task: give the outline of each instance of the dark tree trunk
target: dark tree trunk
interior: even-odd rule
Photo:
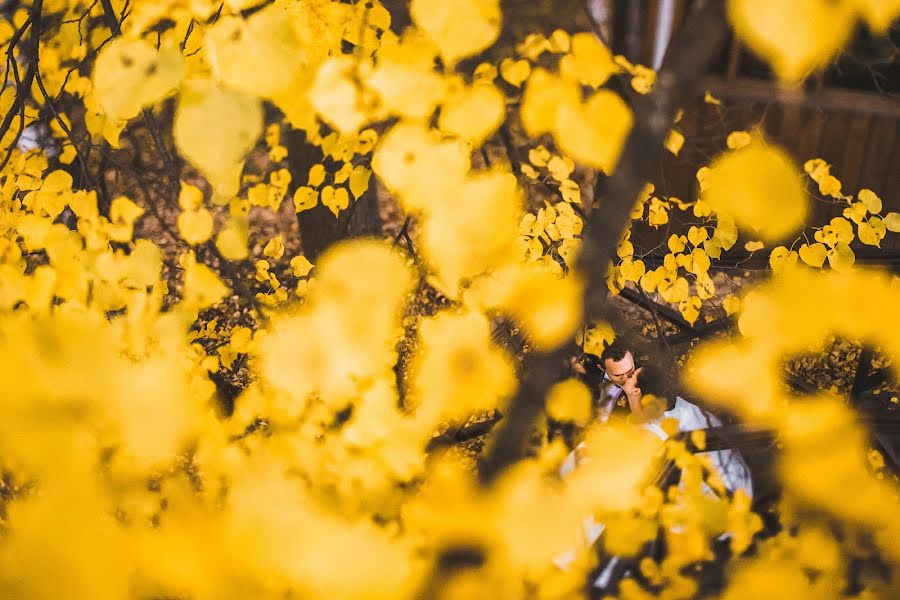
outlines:
[[[354,237],[380,235],[381,227],[374,181],[371,181],[369,189],[355,202],[351,201],[350,205],[336,217],[328,208],[320,203],[315,207],[297,214],[302,248],[305,256],[312,262],[329,246],[342,239]],[[284,134],[284,143],[288,150],[287,164],[293,179],[297,186],[305,184],[311,166],[322,161],[323,157],[321,150],[307,142],[305,134],[301,131],[292,131]]]

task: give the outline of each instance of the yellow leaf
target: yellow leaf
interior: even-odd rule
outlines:
[[[830,220],[830,225],[836,236],[838,241],[847,244],[851,243],[854,239],[854,235],[851,223],[847,220],[841,217],[836,217]]]
[[[315,164],[309,169],[308,176],[307,185],[314,188],[320,186],[324,181],[326,172],[323,164]]]
[[[740,311],[741,306],[741,302],[740,298],[732,294],[728,294],[723,301],[723,306],[728,316],[732,315]]]
[[[436,193],[434,185],[434,173],[441,173],[446,186],[442,190],[449,190],[452,183],[461,181],[469,168],[468,152],[457,140],[443,140],[436,137],[435,133],[419,123],[401,122],[393,127],[383,138],[372,159],[372,169],[382,180],[388,189],[396,194],[407,212],[420,211],[443,199],[442,193]]]
[[[792,265],[796,264],[798,257],[798,253],[790,250],[783,246],[780,246],[773,249],[770,255],[769,262],[770,266],[774,272],[778,273],[783,269]]]
[[[560,192],[564,200],[570,203],[581,204],[581,197],[580,188],[576,182],[566,179],[560,183]]]
[[[691,226],[688,233],[687,237],[691,244],[695,246],[698,246],[707,239],[708,233],[705,227]]]
[[[290,264],[294,276],[299,277],[303,277],[307,276],[314,266],[304,255],[299,255],[291,259]]]
[[[551,157],[551,154],[542,144],[533,148],[529,149],[528,156],[531,163],[537,167],[546,167]]]
[[[203,193],[198,187],[188,184],[182,182],[178,200],[180,206],[183,211],[193,211],[203,207]]]
[[[701,300],[707,300],[716,296],[716,286],[709,274],[704,272],[696,275],[695,284],[696,295]]]
[[[704,95],[704,102],[709,104],[716,105],[721,105],[721,100],[715,97],[707,90]]]
[[[323,204],[337,216],[341,210],[346,209],[349,204],[349,194],[347,189],[343,187],[335,188],[331,186],[325,186],[321,193],[321,200]]]
[[[655,271],[648,271],[641,278],[639,283],[642,288],[649,293],[654,293],[656,290],[660,281],[659,274]]]
[[[359,198],[368,190],[370,177],[372,172],[369,169],[362,165],[355,166],[350,174],[349,181],[349,188],[351,193],[355,199]]]
[[[528,178],[534,181],[540,178],[540,172],[531,165],[529,164],[521,164],[520,167],[523,174]]]
[[[751,135],[745,131],[734,131],[729,134],[726,141],[727,147],[732,150],[736,150],[744,147],[750,144],[752,140]]]
[[[557,156],[553,156],[547,164],[547,168],[553,178],[560,182],[567,181],[569,177],[574,170],[574,164],[572,160],[568,158]]]
[[[869,221],[860,223],[857,230],[857,236],[860,241],[865,244],[880,247],[880,243],[885,234],[885,229],[882,222],[874,218]]]
[[[183,86],[175,116],[173,128],[174,139],[180,153],[187,159],[206,177],[219,197],[231,197],[238,192],[243,161],[246,154],[255,144],[262,131],[262,111],[259,100],[234,91],[224,89],[207,80],[191,80]]]
[[[717,216],[717,224],[712,237],[708,242],[704,242],[704,247],[710,256],[718,257],[709,251],[708,245],[716,246],[726,250],[731,248],[738,239],[737,229],[734,220],[726,213],[720,212]]]
[[[815,69],[826,64],[848,40],[855,22],[855,10],[851,2],[824,0],[795,0],[788,2],[781,0],[729,0],[727,4],[728,15],[737,35],[756,53],[769,61],[777,75],[784,80],[795,82],[802,79]]]
[[[693,324],[699,316],[700,309],[702,305],[700,298],[693,296],[679,303],[679,310],[681,314],[689,323]]]
[[[631,129],[633,118],[631,111],[622,99],[612,91],[601,89],[584,104],[563,104],[559,106],[554,136],[557,145],[572,158],[592,167],[603,169],[607,173],[613,172],[628,134]]]
[[[646,272],[646,267],[642,260],[633,261],[629,258],[624,260],[618,267],[624,281],[639,282]]]
[[[582,315],[581,307],[577,300],[582,292],[582,284],[577,276],[560,277],[552,271],[532,263],[515,272],[508,287],[508,294],[503,304],[505,308],[522,325],[535,348],[549,350],[568,340],[581,321]]]
[[[826,258],[826,249],[823,243],[815,243],[810,245],[804,244],[800,247],[798,253],[801,260],[808,265],[814,267],[818,268],[822,266]]]
[[[615,338],[615,332],[607,321],[598,321],[593,323],[588,327],[583,332],[579,331],[576,337],[576,343],[582,345],[584,352],[599,357],[602,353],[605,347],[611,343]]]
[[[674,155],[678,156],[683,146],[685,139],[682,133],[672,128],[669,133],[665,142],[665,148]]]
[[[247,242],[248,244],[248,227],[246,217],[231,217],[225,226],[216,236],[216,246],[222,256],[228,260],[240,260],[245,259],[248,255]]]
[[[648,212],[648,224],[654,227],[658,227],[669,222],[668,210],[671,206],[666,202],[655,197],[651,199],[651,200]]]
[[[497,67],[490,63],[480,63],[475,69],[473,73],[472,82],[474,84],[492,84],[498,75]]]
[[[493,85],[479,84],[462,90],[447,100],[443,105],[441,109],[438,125],[441,130],[457,134],[477,147],[495,131],[504,119],[506,110],[504,97]]]
[[[862,223],[865,218],[868,211],[866,205],[862,202],[854,202],[842,211],[843,216],[858,224]]]
[[[133,233],[133,223],[144,213],[144,209],[125,196],[120,196],[112,200],[110,207],[110,221],[108,231],[110,237],[113,241],[122,242],[127,242],[131,240]]]
[[[554,53],[564,53],[569,51],[571,46],[571,39],[568,33],[561,29],[556,29],[551,34],[549,38],[550,51]]]
[[[714,210],[727,212],[738,224],[758,232],[764,241],[774,241],[782,238],[802,225],[808,211],[806,195],[801,179],[788,154],[778,147],[760,142],[721,154],[714,162],[706,176],[706,187],[701,196]]]
[[[571,38],[571,53],[561,59],[559,69],[564,76],[575,79],[580,83],[597,89],[606,82],[610,76],[620,70],[614,61],[611,51],[592,33],[582,32],[574,34]]]
[[[536,137],[543,133],[553,130],[556,125],[559,107],[564,105],[577,106],[580,102],[580,93],[576,83],[572,81],[562,79],[541,68],[535,68],[531,74],[526,85],[520,109],[520,117],[526,132],[532,137]]]
[[[531,65],[526,59],[515,60],[511,58],[506,58],[501,61],[499,72],[503,80],[515,87],[520,87],[525,80],[527,80],[531,72]]]
[[[857,196],[860,202],[862,202],[870,213],[877,214],[881,212],[882,208],[882,199],[869,189],[861,189]]]
[[[669,285],[662,283],[657,288],[664,301],[672,303],[681,302],[687,299],[689,295],[689,285],[687,280],[682,277],[677,277],[673,283]]]
[[[554,385],[547,394],[546,403],[546,410],[549,417],[560,422],[571,422],[581,426],[588,424],[592,417],[592,408],[593,402],[591,393],[585,384],[576,379],[568,379]]]
[[[229,291],[228,287],[223,284],[211,269],[202,264],[198,263],[194,260],[190,260],[184,270],[184,302],[192,307],[203,308],[213,305],[223,298]]]
[[[248,189],[247,196],[249,201],[252,206],[265,206],[268,204],[269,192],[269,187],[263,183],[259,183]]]
[[[692,264],[692,268],[689,270],[696,275],[707,272],[711,264],[710,258],[705,251],[700,248],[696,248],[691,252]]]
[[[299,212],[313,208],[317,205],[319,197],[319,192],[308,186],[300,186],[295,191],[293,197],[295,212]]]
[[[363,106],[360,92],[355,81],[356,61],[347,56],[331,57],[319,67],[309,93],[312,105],[323,120],[332,125],[340,132],[346,134],[356,133],[368,118]]]
[[[182,211],[177,220],[177,225],[182,238],[191,245],[196,245],[207,241],[212,234],[213,226],[213,219],[211,213],[203,207],[196,210],[186,210]]]
[[[292,84],[294,73],[303,65],[306,54],[294,16],[281,6],[270,5],[244,19],[236,16],[223,16],[205,31],[203,49],[214,74],[228,87],[248,94],[271,98]]]
[[[491,45],[500,33],[501,15],[499,0],[457,0],[451,3],[440,0],[412,0],[409,7],[410,15],[414,23],[425,32],[435,43],[448,66],[452,66],[460,59],[477,53]]]
[[[653,70],[641,65],[635,65],[631,71],[632,75],[632,78],[630,83],[632,88],[640,94],[645,95],[651,91],[656,79],[656,72]]]
[[[894,212],[890,212],[884,217],[883,222],[887,230],[893,232],[900,232],[900,213]]]
[[[821,194],[837,197],[841,197],[841,183],[837,178],[832,175],[828,174],[819,181],[819,189]]]
[[[434,47],[422,37],[414,34],[414,29],[404,35],[401,44],[381,47],[377,66],[367,80],[368,87],[376,91],[382,100],[383,108],[392,114],[413,119],[423,119],[432,114],[436,105],[443,100],[447,87],[443,78],[434,71]]]
[[[283,239],[283,236],[279,235],[272,238],[266,245],[263,250],[263,254],[276,260],[280,259],[283,255],[285,250]]]
[[[849,246],[849,245],[843,242],[838,242],[833,249],[829,250],[827,254],[828,261],[831,267],[837,271],[845,271],[851,268],[855,261],[855,254]]]
[[[692,213],[693,213],[695,217],[701,218],[710,216],[712,214],[712,210],[708,203],[699,198],[693,205]]]
[[[760,241],[747,241],[744,246],[745,250],[752,252],[763,249],[764,247],[764,243]]]
[[[671,252],[676,253],[682,252],[685,248],[685,244],[687,239],[683,236],[679,236],[675,234],[673,234],[668,238],[667,245]]]
[[[98,55],[93,75],[94,93],[107,119],[113,120],[133,118],[144,107],[151,105],[173,92],[180,83],[185,71],[184,59],[178,48],[167,44],[162,45],[158,51],[152,44],[142,39],[128,39],[120,37],[105,45]]]

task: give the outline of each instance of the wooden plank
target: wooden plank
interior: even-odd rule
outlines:
[[[886,185],[891,171],[897,169],[892,152],[894,148],[898,119],[890,117],[879,117],[873,121],[865,160],[861,170],[857,187],[864,187],[872,190],[880,196],[884,197],[886,190]]]
[[[900,118],[900,101],[892,97],[876,93],[825,87],[820,92],[809,92],[801,88],[785,88],[772,81],[748,78],[738,78],[730,81],[719,77],[704,78],[702,85],[718,97],[754,100],[762,102],[777,102],[783,104],[795,104],[832,111],[838,111],[855,114],[868,114]]]
[[[849,124],[848,119],[842,113],[828,112],[819,146],[817,150],[816,154],[832,165],[839,164],[843,156],[844,149],[846,144]],[[843,175],[839,172],[833,172],[834,175],[841,179]]]
[[[890,212],[900,212],[900,166],[897,166],[897,157],[900,157],[900,132],[895,132],[894,146],[887,158],[889,161],[893,161],[893,166],[889,168],[888,173],[881,197],[883,202],[883,214]],[[888,234],[882,244],[882,248],[896,250],[900,249],[900,234]]]
[[[855,193],[859,188],[859,178],[863,164],[867,157],[868,142],[872,119],[871,115],[862,114],[850,116],[847,130],[846,143],[840,162],[836,163],[833,171],[845,184],[846,189]]]
[[[824,114],[821,133],[817,146],[809,155],[798,157],[801,165],[810,158],[821,158],[833,165],[841,159],[843,154],[848,126],[848,121],[842,113],[829,112]],[[840,215],[843,208],[836,203],[829,197],[820,197],[816,184],[812,183],[808,189],[817,199],[811,205],[812,212],[807,222],[819,224],[828,223],[832,218]],[[842,180],[841,173],[832,171],[835,176]]]
[[[827,118],[825,111],[817,109],[807,109],[807,115],[801,131],[798,131],[798,140],[796,152],[796,157],[801,164],[811,158],[816,158]]]
[[[810,115],[810,111],[803,107],[792,104],[781,106],[781,119],[778,130],[775,134],[775,139],[791,152],[792,154],[797,155],[803,138],[802,134],[805,130],[804,126]]]

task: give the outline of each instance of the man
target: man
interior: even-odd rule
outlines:
[[[633,353],[617,340],[606,346],[600,357],[600,365],[604,374],[604,380],[600,387],[601,394],[598,400],[598,411],[601,419],[606,422],[614,407],[623,396],[633,414],[641,414],[642,410],[640,403],[641,391],[637,384],[637,379],[642,369],[637,366]]]

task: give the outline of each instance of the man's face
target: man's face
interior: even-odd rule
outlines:
[[[626,381],[635,371],[635,365],[633,356],[631,352],[627,351],[621,361],[614,361],[611,359],[604,360],[604,370],[611,381],[615,384],[620,386],[624,385]]]

